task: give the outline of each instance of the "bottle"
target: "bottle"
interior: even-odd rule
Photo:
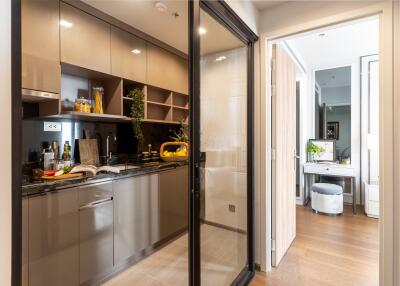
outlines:
[[[71,146],[69,145],[69,141],[65,141],[65,145],[64,143],[62,158],[66,166],[68,166],[70,165],[71,157]]]

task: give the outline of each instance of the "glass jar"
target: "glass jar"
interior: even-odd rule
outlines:
[[[93,113],[103,114],[104,112],[103,107],[104,93],[104,89],[101,87],[93,87],[92,90]]]
[[[91,107],[90,102],[89,100],[82,97],[81,98],[77,98],[75,101],[74,108],[75,111],[82,112],[90,113],[91,111]]]

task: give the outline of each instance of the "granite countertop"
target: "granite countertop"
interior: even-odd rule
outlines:
[[[31,182],[23,183],[22,186],[22,196],[29,196],[47,192],[80,186],[84,185],[110,181],[130,177],[144,175],[148,174],[162,171],[176,168],[180,166],[188,165],[188,162],[160,162],[159,165],[153,166],[140,165],[136,168],[122,171],[118,174],[114,173],[101,173],[95,176],[83,176],[78,178],[62,180],[56,180],[52,181],[44,180],[36,180]]]

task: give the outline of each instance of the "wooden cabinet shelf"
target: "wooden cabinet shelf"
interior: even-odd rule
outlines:
[[[93,113],[89,113],[73,111],[65,111],[60,114],[51,117],[53,117],[67,119],[72,119],[79,120],[88,121],[115,122],[123,122],[130,121],[131,119],[125,116],[119,115],[103,114]]]

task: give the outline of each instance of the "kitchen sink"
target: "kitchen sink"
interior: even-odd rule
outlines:
[[[120,171],[124,171],[128,170],[137,169],[141,167],[134,165],[120,164],[116,164],[118,165],[112,165],[112,167],[114,167],[120,170]]]

